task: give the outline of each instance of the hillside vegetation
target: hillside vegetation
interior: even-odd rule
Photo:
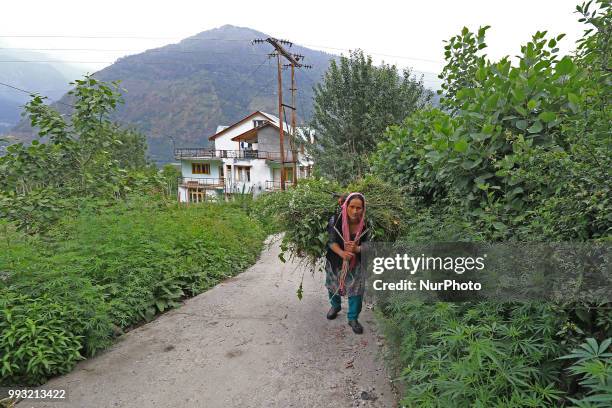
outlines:
[[[253,263],[261,250],[264,235],[260,226],[245,215],[240,209],[221,204],[198,205],[185,208],[151,197],[133,199],[110,208],[82,212],[77,218],[64,220],[44,237],[32,237],[16,231],[4,221],[0,225],[0,350],[3,350],[0,380],[1,385],[36,385],[55,375],[69,372],[77,361],[95,354],[109,345],[115,336],[139,323],[150,320],[157,314],[180,305],[181,300],[198,294]]]

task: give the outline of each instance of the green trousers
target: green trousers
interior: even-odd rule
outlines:
[[[347,316],[348,320],[357,320],[362,308],[362,296],[348,296],[348,311]],[[337,294],[335,296],[332,292],[328,291],[329,300],[331,305],[336,308],[341,308],[341,296]]]

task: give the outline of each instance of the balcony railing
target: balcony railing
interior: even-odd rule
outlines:
[[[281,190],[281,182],[279,181],[273,180],[275,181],[266,181],[265,183],[265,187],[266,191],[274,191]],[[285,180],[285,187],[286,189],[292,187],[293,187],[293,181],[291,180]]]
[[[178,180],[179,185],[184,187],[191,188],[223,188],[225,185],[225,180],[222,178],[216,178],[194,177],[179,177]]]
[[[174,151],[175,158],[180,159],[216,158],[255,159],[263,159],[280,162],[280,152],[272,152],[256,150],[216,150],[204,148],[179,148]],[[292,152],[287,152],[285,155],[285,162],[290,162],[293,160],[293,156]]]

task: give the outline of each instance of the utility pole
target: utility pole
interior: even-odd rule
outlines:
[[[292,138],[292,147],[293,169],[293,185],[297,187],[297,151],[295,147],[296,129],[296,109],[295,93],[296,89],[295,80],[295,65],[291,63],[291,83],[292,105],[293,109],[292,110],[291,120]]]
[[[279,99],[278,103],[279,117],[279,132],[281,172],[281,190],[285,190],[285,160],[284,137],[284,123],[283,106],[284,108],[282,93],[281,56],[288,60],[292,69],[292,106],[289,108],[293,110],[292,117],[292,126],[295,133],[295,98],[293,93],[295,88],[294,77],[294,67],[303,67],[298,61],[301,56],[296,56],[290,53],[284,48],[282,44],[292,46],[291,42],[283,40],[278,40],[274,38],[267,38],[266,40],[256,39],[252,43],[258,43],[269,42],[275,49],[275,55],[277,56],[278,76],[278,93]],[[292,153],[294,166],[294,186],[297,182],[296,171],[296,155],[294,150]]]
[[[285,159],[284,142],[284,122],[283,113],[282,82],[282,78],[280,58],[280,52],[277,51],[278,82],[278,94],[279,102],[278,100],[279,112],[279,134],[281,170],[281,191],[285,191],[285,178],[284,163]]]
[[[297,176],[298,172],[297,167],[297,149],[295,145],[295,141],[297,140],[297,127],[296,120],[297,114],[296,95],[297,87],[295,81],[295,65],[290,63],[291,71],[291,79],[292,83],[291,87],[292,95],[292,115],[291,119],[292,137],[292,144],[293,166],[293,182],[295,187],[297,184]],[[305,56],[298,54],[293,54],[297,61],[303,60]],[[299,67],[304,68],[312,68],[312,65],[305,65],[303,64]]]

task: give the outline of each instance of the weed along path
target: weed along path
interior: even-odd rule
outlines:
[[[275,242],[264,249],[258,262],[246,271],[187,301],[183,305],[124,335],[108,350],[94,358],[79,363],[70,374],[50,380],[42,389],[68,389],[68,401],[56,403],[34,403],[23,401],[17,407],[42,406],[63,408],[72,407],[282,407],[396,407],[393,393],[379,355],[381,343],[376,334],[374,317],[366,304],[360,318],[365,330],[363,335],[354,334],[346,321],[346,302],[343,298],[343,310],[335,320],[329,322],[325,317],[328,307],[322,274],[306,272],[304,278],[304,298],[300,301],[295,294],[303,272],[293,264],[278,261],[279,243]]]

